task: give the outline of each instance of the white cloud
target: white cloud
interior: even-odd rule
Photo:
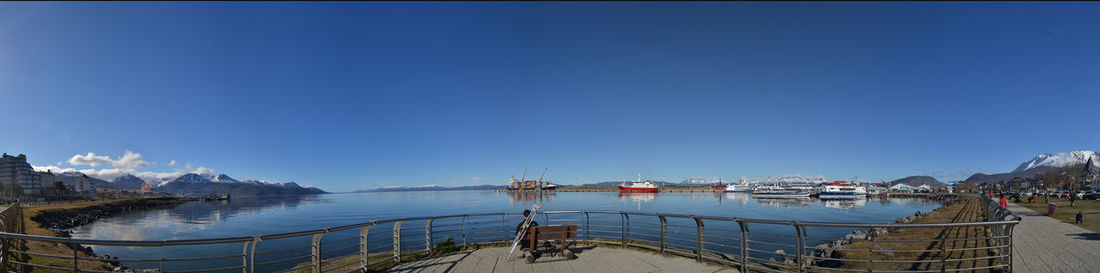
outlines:
[[[469,180],[474,181],[482,181],[486,179],[487,178],[479,177],[469,177]]]
[[[125,151],[124,155],[117,160],[113,160],[108,156],[100,156],[90,152],[85,155],[75,155],[69,160],[69,164],[76,166],[77,165],[86,165],[94,167],[101,165],[105,165],[110,164],[112,168],[119,169],[126,169],[131,170],[149,167],[149,162],[142,160],[142,154],[129,151]]]
[[[191,172],[197,174],[214,175],[215,174],[214,170],[213,170],[209,168],[201,167],[201,166],[197,168]]]
[[[162,172],[140,171],[138,170],[151,166],[151,163],[143,160],[141,154],[130,151],[125,151],[124,155],[115,160],[112,159],[108,156],[101,156],[94,153],[90,152],[85,155],[74,155],[69,161],[69,165],[85,165],[94,167],[108,164],[111,168],[97,169],[93,168],[87,169],[63,168],[59,167],[62,164],[59,162],[53,166],[34,166],[35,171],[50,171],[55,173],[72,172],[80,172],[90,176],[109,181],[126,174],[130,174],[138,177],[146,181],[155,182],[180,176],[192,169],[189,163],[185,169],[176,169],[171,172]],[[201,167],[193,172],[198,173],[213,173],[212,169]],[[171,160],[168,165],[173,166],[178,162]]]
[[[86,155],[75,155],[69,160],[69,164],[74,165],[88,165],[94,167],[98,165],[109,164],[113,161],[107,156],[98,156],[91,152]]]
[[[125,154],[118,160],[113,162],[112,165],[114,168],[123,169],[138,169],[147,167],[149,165],[148,162],[141,160],[141,154],[129,151],[125,151]]]

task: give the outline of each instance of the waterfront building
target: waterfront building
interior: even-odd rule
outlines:
[[[1100,183],[1095,183],[1098,177],[1097,168],[1093,164],[1091,156],[1087,161],[1080,177],[1080,186],[1088,185],[1090,190],[1095,191],[1100,191]]]
[[[51,170],[46,172],[38,172],[40,179],[40,196],[47,199],[56,199],[60,197],[58,193],[56,188],[57,182],[62,182],[57,177]]]
[[[27,161],[25,155],[12,156],[4,153],[0,161],[0,192],[1,195],[7,198],[32,197],[36,197],[41,194],[40,179],[39,175]]]

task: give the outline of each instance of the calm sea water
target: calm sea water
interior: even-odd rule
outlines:
[[[816,199],[757,199],[746,193],[688,193],[622,194],[615,192],[566,192],[547,194],[521,193],[500,193],[489,191],[428,191],[424,192],[387,192],[253,198],[235,198],[231,201],[189,202],[173,208],[135,212],[106,218],[71,230],[73,238],[115,240],[170,240],[227,237],[280,233],[346,225],[370,221],[405,217],[450,215],[492,212],[517,212],[539,202],[548,210],[600,210],[654,212],[763,219],[863,223],[885,223],[918,211],[926,212],[941,206],[937,202],[921,199],[894,198],[851,201],[824,201]],[[154,259],[164,257],[189,257],[240,254],[243,246],[237,244],[201,248],[190,246],[164,247],[128,247],[94,246],[95,252],[125,259]],[[240,258],[212,262],[196,263],[125,263],[136,268],[193,269],[219,264],[230,266],[241,264]],[[308,242],[308,238],[261,242],[258,252],[300,245]],[[307,248],[282,253],[270,253],[276,257],[293,257],[309,252]],[[354,252],[357,240],[349,240],[343,252]],[[819,235],[839,237],[849,230],[838,230]],[[270,269],[284,268],[295,263],[273,264]],[[331,249],[341,249],[335,242]],[[325,253],[329,256],[343,253]]]

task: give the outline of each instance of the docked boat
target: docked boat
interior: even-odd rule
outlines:
[[[866,198],[867,192],[866,187],[851,185],[828,185],[817,195],[821,199],[861,199]]]
[[[775,185],[770,185],[768,186],[760,186],[753,190],[753,197],[764,198],[802,198],[809,197],[812,191],[799,188]]]
[[[753,187],[749,184],[747,182],[743,182],[739,184],[732,184],[726,185],[725,190],[725,192],[753,192]]]
[[[639,179],[632,182],[630,184],[624,183],[618,186],[620,192],[658,192],[658,187],[653,181],[649,180],[641,181],[640,177],[639,175]]]

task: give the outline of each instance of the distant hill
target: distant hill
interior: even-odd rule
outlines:
[[[353,193],[358,192],[391,192],[414,191],[445,191],[468,190],[493,190],[506,189],[506,186],[498,185],[486,185],[464,186],[447,187],[435,185],[430,185],[426,186],[405,186],[383,187],[375,189],[361,190],[353,191]]]
[[[933,177],[929,176],[910,176],[903,178],[899,179],[889,182],[889,185],[894,186],[892,185],[904,184],[915,187],[919,186],[923,183],[928,185],[933,188],[947,187],[947,184],[937,180]]]
[[[145,182],[142,179],[131,174],[126,174],[121,176],[114,179],[111,183],[112,187],[116,189],[125,190],[140,190]]]

